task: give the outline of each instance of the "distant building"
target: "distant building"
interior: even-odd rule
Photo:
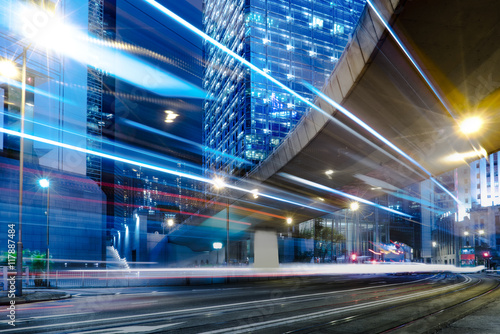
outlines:
[[[205,0],[203,22],[206,33],[242,57],[311,101],[315,96],[301,84],[302,80],[321,88],[325,83],[341,55],[364,7],[365,0],[331,1],[290,1],[285,3],[275,0],[261,1]],[[308,109],[306,104],[261,76],[247,68],[217,47],[206,42],[204,48],[205,67],[203,85],[210,98],[204,104],[203,140],[206,147],[203,164],[207,171],[223,171],[241,176],[254,164],[264,160],[281,142],[286,135],[292,130]]]

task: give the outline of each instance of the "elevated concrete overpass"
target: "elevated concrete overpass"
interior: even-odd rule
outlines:
[[[312,109],[277,150],[238,185],[248,188],[257,182],[262,190],[271,189],[278,196],[294,196],[303,206],[261,197],[255,202],[249,193],[231,205],[270,212],[279,216],[291,215],[297,223],[347,206],[350,200],[326,190],[290,179],[288,175],[367,199],[383,194],[384,190],[398,189],[442,173],[482,156],[474,155],[464,160],[449,160],[453,154],[470,152],[474,150],[492,153],[500,149],[500,13],[500,1],[474,0],[373,0],[373,4],[383,19],[392,28],[429,82],[425,79],[388,31],[372,6],[367,6],[352,39],[322,92],[328,97],[351,112],[400,149],[422,167],[416,165],[321,98],[317,98],[315,102],[325,113]],[[284,220],[271,216],[267,217],[239,210],[232,210],[231,219],[249,223],[253,228],[261,226],[283,226]],[[466,137],[458,131],[458,124],[465,116],[480,114],[486,122],[484,129],[477,135]],[[219,224],[224,232],[224,213],[219,213]],[[237,191],[232,191],[230,196],[238,199]],[[328,170],[334,170],[333,174],[324,174]]]

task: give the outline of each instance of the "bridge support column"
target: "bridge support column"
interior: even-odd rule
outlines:
[[[278,243],[277,236],[275,231],[263,230],[256,230],[254,236],[254,267],[259,268],[275,268],[279,267],[278,247]]]

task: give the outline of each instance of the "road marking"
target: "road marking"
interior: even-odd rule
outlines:
[[[342,307],[332,310],[321,311],[299,315],[256,323],[209,331],[200,334],[212,334],[225,333],[227,332],[233,334],[244,333],[248,333],[248,331],[255,331],[273,327],[277,325],[290,324],[306,320],[329,316],[343,312],[349,311],[350,312],[374,306],[379,306],[385,304],[391,303],[414,298],[423,297],[433,294],[437,292],[444,291],[452,289],[449,287],[436,288],[438,289],[422,292],[420,292],[403,296],[394,297],[383,300],[379,300],[356,305]],[[460,286],[464,285],[469,282],[466,280],[465,282],[457,284],[456,285]]]
[[[154,326],[130,326],[113,328],[112,331],[113,334],[126,333],[139,333],[150,332],[158,330],[163,329],[185,323],[183,322],[179,322],[181,323],[176,323],[164,325]],[[103,330],[89,331],[79,332],[75,332],[72,334],[78,334],[103,333],[110,333],[110,329],[105,329]]]
[[[74,316],[88,314],[94,314],[94,312],[83,312],[81,313],[63,314],[57,315],[37,316],[33,317],[16,319],[16,322],[31,321],[36,319],[55,318],[71,316]],[[7,323],[11,321],[9,320],[2,320],[4,321],[0,321],[0,324]]]

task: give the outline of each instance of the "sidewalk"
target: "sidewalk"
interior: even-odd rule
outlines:
[[[459,320],[451,324],[437,333],[442,334],[454,334],[458,333],[463,334],[479,334],[490,333],[488,334],[500,333],[500,300],[495,301]]]
[[[64,299],[72,297],[69,293],[62,291],[48,289],[44,290],[37,290],[23,289],[23,296],[14,298],[15,304],[19,304],[35,302],[54,300]],[[7,291],[2,291],[0,294],[0,305],[9,305],[12,299],[8,297]]]

